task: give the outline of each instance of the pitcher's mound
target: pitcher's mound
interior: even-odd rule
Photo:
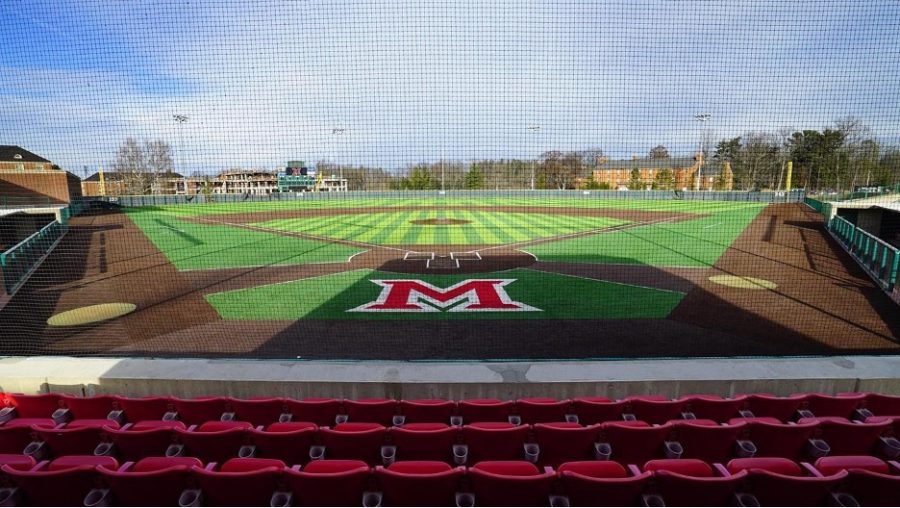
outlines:
[[[442,218],[433,218],[431,219],[423,219],[410,221],[410,223],[417,225],[445,226],[452,225],[457,225],[468,224],[472,222],[469,220],[458,219]]]

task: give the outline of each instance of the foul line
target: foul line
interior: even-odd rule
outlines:
[[[522,269],[557,275],[595,282],[599,282],[637,288],[672,293],[682,295],[686,295],[687,293],[679,291],[668,289],[626,283],[607,280],[608,279],[598,279],[587,277],[552,271],[542,270],[531,267],[525,267]],[[695,288],[698,285],[694,284]]]

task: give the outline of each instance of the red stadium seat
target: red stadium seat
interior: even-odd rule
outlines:
[[[468,470],[468,479],[475,497],[475,506],[547,506],[556,475],[552,470],[541,472],[534,464],[524,461],[488,461],[477,463]]]
[[[862,455],[877,454],[880,442],[879,438],[890,431],[891,427],[889,422],[873,423],[852,423],[846,420],[836,419],[810,418],[812,419],[802,419],[797,423],[817,423],[815,435],[827,442],[830,448],[830,455]]]
[[[766,394],[751,394],[746,396],[746,405],[755,417],[772,417],[777,419],[782,422],[787,422],[793,419],[797,411],[806,400],[804,396],[778,397]]]
[[[192,466],[202,467],[200,460],[192,457],[150,457],[139,460],[129,467],[118,470],[101,467],[97,469],[110,489],[113,503],[120,506],[176,506],[183,491],[189,487],[189,478]]]
[[[652,474],[648,471],[635,476],[629,476],[625,468],[617,462],[609,461],[584,461],[565,463],[559,466],[558,473],[564,490],[572,506],[636,506]]]
[[[23,426],[14,426],[12,427],[0,427],[0,453],[5,454],[21,454],[26,447],[32,440],[32,428]]]
[[[896,505],[900,504],[900,470],[891,471],[890,465],[879,459],[869,456],[836,456],[819,458],[815,464],[816,469],[825,475],[832,475],[840,471],[846,470],[849,474],[843,487],[863,506],[875,506]]]
[[[178,414],[178,419],[189,425],[199,425],[205,422],[221,420],[222,415],[227,411],[228,400],[221,397],[204,397],[206,398],[187,399],[171,398],[172,405]]]
[[[396,460],[405,461],[444,461],[452,464],[453,458],[453,445],[457,443],[459,432],[458,427],[451,427],[443,423],[410,423],[402,426],[389,429],[390,440],[396,448]]]
[[[104,395],[89,397],[78,397],[63,395],[60,399],[62,404],[71,411],[71,417],[76,420],[107,420],[110,412],[118,409],[117,401],[114,396]]]
[[[638,397],[631,397],[624,399],[628,404],[630,413],[634,415],[637,420],[644,421],[653,424],[662,424],[675,419],[680,419],[683,411],[687,404],[685,400],[669,400],[661,397],[647,396],[642,396]]]
[[[376,423],[360,423],[349,422],[340,424],[332,428],[323,427],[319,431],[322,443],[325,447],[325,459],[348,459],[361,460],[373,465],[381,462],[381,449],[386,433],[385,427]]]
[[[467,464],[473,464],[482,461],[520,460],[524,458],[524,446],[529,430],[527,425],[516,425],[500,422],[483,422],[466,425],[462,428],[464,442],[468,447]]]
[[[686,403],[684,411],[693,414],[696,419],[708,419],[717,422],[726,422],[730,419],[738,416],[740,410],[744,407],[747,402],[747,396],[741,396],[726,399],[715,395],[695,395],[684,397],[678,400]]]
[[[174,428],[176,439],[185,447],[181,451],[181,456],[190,456],[200,458],[204,463],[211,462],[222,463],[231,458],[238,457],[240,449],[247,441],[248,429],[253,427],[247,422],[206,422],[195,431]]]
[[[463,423],[467,424],[481,422],[508,422],[508,418],[511,413],[515,404],[511,401],[501,401],[498,399],[471,399],[458,402],[458,410],[463,419]]]
[[[623,401],[609,401],[609,399],[602,397],[585,397],[572,400],[572,412],[577,415],[580,423],[584,425],[589,425],[611,421],[621,421],[626,410],[627,403]]]
[[[516,410],[521,419],[522,423],[528,424],[558,422],[566,422],[566,414],[570,414],[571,406],[571,401],[567,400],[559,401],[549,398],[524,398],[516,401]]]
[[[762,506],[820,506],[831,497],[832,488],[847,478],[847,472],[843,471],[827,476],[805,476],[801,467],[788,459],[767,457],[760,458],[735,459],[728,463],[727,468],[733,475],[746,470],[748,475],[749,494],[754,495]]]
[[[174,411],[174,407],[168,397],[145,397],[141,398],[115,397],[118,407],[123,410],[125,418],[128,422],[134,423],[144,421],[162,420],[167,412]]]
[[[465,471],[463,467],[452,468],[446,462],[428,461],[403,461],[393,463],[388,468],[376,467],[375,476],[383,494],[384,504],[388,506],[454,506],[456,493],[459,489],[459,482]]]
[[[393,425],[393,417],[397,415],[398,407],[397,401],[392,399],[379,399],[344,400],[343,405],[349,422],[360,422],[377,423],[383,426],[388,427]]]
[[[733,505],[732,500],[748,473],[743,471],[725,476],[717,476],[712,469],[706,462],[696,459],[663,459],[650,461],[644,465],[644,471],[653,472],[657,491],[663,499],[666,506],[720,506]]]
[[[268,506],[273,494],[278,490],[281,473],[285,466],[282,462],[274,459],[234,458],[222,464],[218,470],[209,470],[194,466],[192,471],[203,494],[203,504],[210,506]]]
[[[297,506],[360,506],[370,478],[370,469],[365,462],[353,460],[319,460],[307,464],[302,471],[291,469],[284,469],[284,479],[289,489],[293,494],[293,504]]]
[[[805,401],[803,408],[810,411],[817,417],[834,417],[851,418],[855,410],[865,403],[865,394],[845,394],[836,396],[832,396],[815,393],[805,394]]]
[[[284,423],[273,423],[264,431],[253,429],[248,430],[249,441],[255,446],[255,457],[277,459],[289,466],[308,463],[310,447],[313,443],[317,430],[317,426],[310,422],[286,422]]]
[[[95,487],[98,474],[96,467],[101,466],[111,469],[119,468],[117,462],[113,457],[71,456],[55,460],[42,469],[22,470],[5,464],[0,469],[21,492],[25,505],[38,506],[82,506],[85,496]]]
[[[310,398],[302,400],[286,399],[285,404],[294,421],[312,422],[319,426],[333,426],[336,422],[335,418],[341,412],[341,403],[339,400],[330,398]]]
[[[875,416],[900,416],[900,396],[895,396],[872,393],[869,393],[864,396],[863,406]]]
[[[609,444],[611,454],[610,458],[622,464],[641,464],[656,458],[666,458],[666,442],[673,426],[669,424],[657,426],[651,426],[645,422],[638,421],[636,422],[609,422],[601,424],[599,442]]]
[[[709,462],[726,462],[730,459],[736,457],[737,442],[744,430],[746,424],[742,423],[721,425],[711,420],[684,420],[674,422],[672,439],[679,442],[683,449],[682,459],[698,459]]]
[[[7,465],[16,469],[25,470],[29,470],[36,465],[36,461],[30,456],[19,454],[4,454],[0,453],[0,466]]]
[[[67,455],[91,455],[101,440],[101,436],[105,433],[104,429],[95,427],[50,429],[35,427],[33,431],[37,440],[44,443],[44,452],[54,457],[59,457]]]
[[[800,460],[807,455],[808,442],[816,429],[816,423],[811,423],[792,425],[762,421],[748,421],[745,426],[746,432],[745,437],[754,443],[757,449],[756,457],[779,457],[794,460]]]
[[[136,461],[146,457],[163,456],[168,448],[175,440],[175,433],[173,427],[152,428],[145,430],[136,430],[132,427],[123,430],[111,429],[105,429],[102,438],[113,445],[115,456],[121,460],[128,461]],[[183,426],[182,422],[175,422]]]
[[[450,423],[450,417],[456,413],[457,407],[455,402],[442,399],[420,399],[418,400],[404,400],[400,402],[400,409],[401,413],[405,418],[405,423]]]
[[[3,428],[20,427],[28,427],[35,425],[46,427],[52,427],[57,424],[52,417],[53,413],[60,408],[60,394],[29,395],[19,394],[5,394],[5,407],[14,409],[10,419],[3,424]]]
[[[279,398],[243,399],[228,398],[227,407],[234,413],[233,418],[234,420],[251,422],[255,426],[267,426],[270,424],[278,422],[281,415],[287,411],[284,399]]]
[[[575,462],[595,459],[595,445],[599,430],[599,426],[590,426],[584,427],[579,424],[562,422],[558,423],[536,424],[533,428],[534,442],[540,447],[539,464],[555,467],[565,462]]]

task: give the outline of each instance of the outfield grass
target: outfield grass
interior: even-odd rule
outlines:
[[[316,263],[345,262],[348,258],[362,250],[334,243],[322,242],[266,233],[228,226],[201,224],[180,220],[178,215],[159,210],[131,209],[128,213],[130,218],[178,270],[208,269]]]
[[[618,263],[660,266],[706,267],[713,265],[765,206],[759,204],[716,212],[704,217],[678,223],[660,223],[532,246],[526,249],[543,261],[552,261],[586,263]]]
[[[501,245],[585,231],[597,230],[627,223],[626,221],[605,217],[580,217],[550,214],[473,211],[455,209],[442,211],[433,210],[388,212],[361,214],[346,214],[324,217],[273,220],[256,224],[261,227],[290,232],[304,233],[317,236],[382,245]],[[413,221],[439,218],[471,221],[467,224],[451,225],[416,225]]]
[[[347,319],[356,320],[396,320],[545,319],[642,319],[665,318],[685,296],[680,293],[586,279],[526,269],[515,269],[499,273],[489,273],[473,275],[418,275],[414,277],[444,289],[463,280],[474,278],[485,279],[496,278],[516,280],[504,288],[513,300],[538,308],[540,312],[442,312],[408,313],[385,312],[375,313],[347,312],[352,309],[375,300],[383,289],[370,279],[404,279],[408,276],[369,270],[357,270],[324,276],[207,295],[206,299],[224,319],[245,320]]]

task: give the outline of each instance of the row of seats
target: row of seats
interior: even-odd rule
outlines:
[[[602,397],[588,397],[565,400],[530,398],[507,401],[495,399],[477,399],[457,401],[438,399],[417,400],[365,399],[358,400],[269,398],[247,399],[220,397],[185,399],[170,397],[131,398],[114,396],[77,397],[59,394],[26,395],[18,394],[1,394],[0,425],[48,425],[72,419],[114,419],[122,423],[146,420],[177,419],[190,425],[218,419],[247,421],[256,426],[282,421],[304,421],[326,426],[347,421],[371,422],[387,426],[409,423],[449,423],[455,425],[474,422],[499,421],[530,424],[564,421],[592,424],[621,420],[638,420],[659,425],[673,419],[705,419],[723,423],[738,417],[764,417],[786,422],[815,417],[836,417],[861,420],[874,416],[900,416],[900,397],[869,393],[849,393],[833,396],[818,394],[799,394],[783,398],[762,394],[741,395],[730,398],[707,395],[688,396],[674,400],[656,396],[644,396],[613,400]]]
[[[130,461],[152,456],[191,456],[206,462],[222,462],[235,457],[276,458],[292,466],[320,459],[355,459],[371,465],[386,465],[398,460],[433,460],[461,466],[487,460],[527,460],[542,466],[556,466],[564,462],[587,460],[610,460],[625,464],[639,464],[656,458],[693,458],[711,462],[724,462],[730,459],[755,456],[805,460],[830,455],[870,455],[892,460],[900,457],[900,442],[894,436],[900,417],[868,423],[833,417],[805,419],[787,424],[764,418],[739,419],[723,425],[710,420],[674,420],[657,426],[641,421],[619,421],[587,426],[572,422],[520,425],[504,422],[481,422],[456,427],[441,423],[411,423],[393,427],[364,422],[348,422],[322,428],[310,422],[279,422],[257,427],[245,421],[211,421],[188,427],[178,420],[146,420],[120,427],[114,420],[76,420],[54,427],[0,427],[0,453],[23,454],[41,459],[70,455],[107,455]]]
[[[0,489],[0,505],[63,506],[175,506],[523,506],[723,506],[875,506],[900,504],[900,464],[863,456],[840,456],[819,458],[814,465],[778,458],[748,458],[732,460],[723,466],[694,459],[654,460],[628,468],[611,461],[579,461],[541,469],[528,461],[485,461],[466,468],[430,461],[397,461],[387,467],[370,468],[365,462],[350,460],[322,460],[291,468],[276,459],[233,458],[220,465],[184,457],[150,457],[120,465],[113,457],[70,456],[36,464],[28,456],[0,456],[0,472],[10,487]]]

